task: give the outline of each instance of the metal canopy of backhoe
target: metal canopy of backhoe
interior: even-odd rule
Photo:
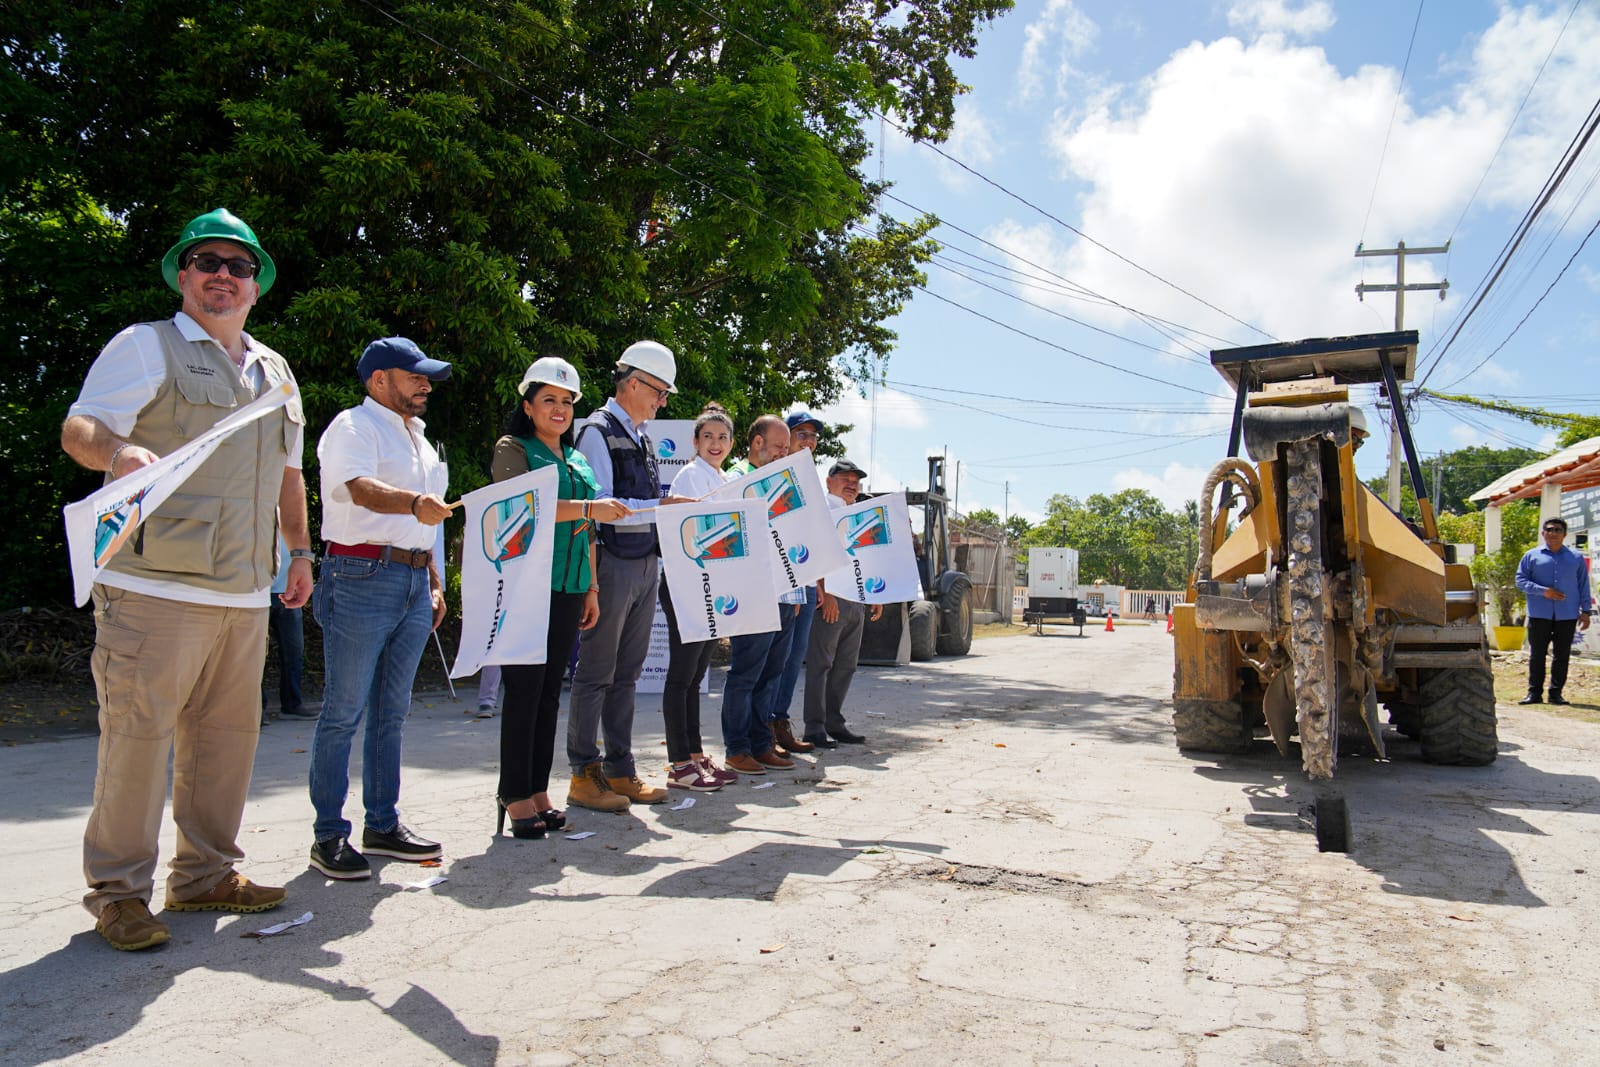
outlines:
[[[1384,378],[1380,353],[1387,354],[1397,382],[1410,382],[1414,376],[1418,341],[1418,331],[1411,330],[1330,338],[1321,338],[1211,351],[1212,366],[1237,390],[1247,372],[1250,381],[1256,384],[1297,380],[1316,377],[1330,377],[1338,384],[1383,384]]]

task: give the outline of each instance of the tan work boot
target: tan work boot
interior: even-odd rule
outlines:
[[[785,755],[789,753],[801,753],[813,751],[816,745],[795,737],[792,731],[790,720],[780,719],[771,722],[771,730],[776,742],[776,747],[779,751],[778,755]]]
[[[631,803],[658,804],[664,802],[668,797],[668,789],[647,786],[636,774],[628,777],[614,777],[606,779],[606,783],[613,792],[627,798]]]
[[[114,948],[124,951],[143,950],[166,942],[171,938],[168,927],[153,917],[144,901],[137,899],[125,899],[111,902],[102,908],[96,924],[96,931]]]
[[[210,891],[189,900],[178,901],[169,897],[164,904],[165,910],[178,912],[223,911],[238,913],[255,913],[269,910],[282,904],[287,895],[285,888],[256,885],[235,871],[230,870]]]
[[[573,775],[569,784],[568,804],[587,808],[598,811],[619,813],[628,809],[630,805],[628,798],[612,790],[602,773],[600,762],[588,764],[579,774]]]

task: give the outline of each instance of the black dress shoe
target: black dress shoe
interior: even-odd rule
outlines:
[[[841,728],[837,730],[829,730],[828,734],[835,741],[848,744],[864,744],[867,740],[864,736],[854,733],[847,728]]]
[[[1546,701],[1552,705],[1569,705],[1569,703],[1558,690],[1551,690]]]
[[[362,849],[365,854],[385,856],[410,862],[418,862],[439,858],[443,851],[438,843],[421,838],[402,824],[397,824],[393,830],[386,832],[377,831],[369,827],[363,828]]]
[[[1530,693],[1518,702],[1519,705],[1534,705],[1544,703],[1538,693]]]
[[[837,748],[838,743],[830,738],[825,734],[805,734],[804,741],[818,748],[829,749]]]

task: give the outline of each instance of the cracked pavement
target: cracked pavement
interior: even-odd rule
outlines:
[[[92,738],[0,749],[0,819],[18,847],[0,875],[0,1058],[6,1063],[322,1062],[337,1048],[402,1063],[714,1063],[1409,1064],[1600,1064],[1594,877],[1600,870],[1600,728],[1502,705],[1501,758],[1488,769],[1429,767],[1407,740],[1391,734],[1391,763],[1345,759],[1335,781],[1353,817],[1350,854],[1317,853],[1311,813],[1317,790],[1264,740],[1245,757],[1187,758],[1171,745],[1169,642],[1161,628],[1125,625],[1115,631],[981,639],[969,657],[858,673],[850,725],[870,738],[784,772],[695,797],[693,809],[571,814],[588,840],[492,838],[498,720],[475,721],[444,695],[419,695],[407,731],[401,809],[408,824],[446,846],[438,872],[379,858],[372,882],[333,884],[305,867],[311,814],[304,788],[311,724],[279,721],[264,729],[241,841],[250,878],[290,887],[289,903],[270,915],[172,914],[172,943],[140,954],[110,951],[81,907],[80,843],[96,758]],[[641,695],[635,743],[643,774],[661,782],[660,698]],[[237,936],[308,911],[312,922],[265,941]],[[703,707],[713,752],[719,697]],[[431,890],[406,887],[436,872],[449,880]]]

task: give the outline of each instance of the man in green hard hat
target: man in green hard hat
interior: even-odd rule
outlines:
[[[137,951],[167,942],[170,930],[149,913],[169,755],[173,757],[173,810],[178,840],[166,886],[165,911],[260,912],[281,904],[285,890],[253,884],[233,869],[243,855],[237,840],[258,735],[269,598],[278,558],[276,533],[280,531],[292,556],[282,604],[293,609],[308,600],[312,583],[302,458],[304,418],[297,388],[285,406],[228,436],[112,557],[93,588],[96,640],[92,663],[100,709],[100,741],[93,806],[84,837],[85,907],[97,917],[96,929],[114,948]],[[221,208],[192,219],[162,261],[162,275],[183,301],[174,318],[134,325],[118,333],[97,356],[62,428],[62,447],[73,459],[113,480],[156,461],[273,387],[296,384],[284,358],[243,332],[250,309],[275,280],[275,267],[248,224]]]

